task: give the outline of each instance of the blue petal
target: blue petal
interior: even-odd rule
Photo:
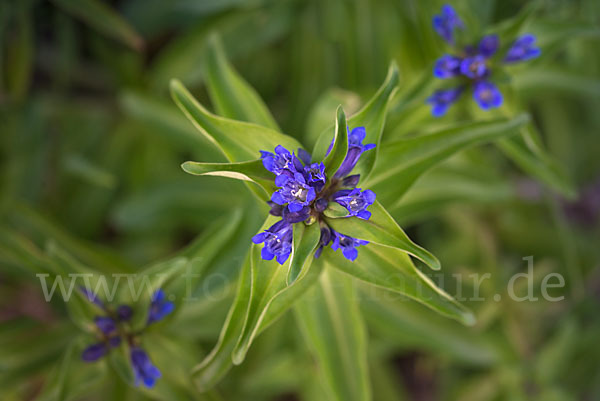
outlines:
[[[272,260],[274,257],[274,255],[268,250],[266,246],[264,247],[263,247],[261,252],[261,256],[263,260]]]

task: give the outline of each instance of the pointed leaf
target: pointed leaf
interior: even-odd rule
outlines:
[[[371,143],[378,145],[375,149],[365,152],[361,157],[359,162],[353,171],[361,174],[365,179],[371,171],[375,162],[385,121],[388,104],[397,87],[399,79],[398,69],[395,63],[391,63],[387,77],[383,84],[365,106],[348,120],[348,126],[350,130],[360,126],[364,126],[366,130],[366,139],[362,142],[366,144]],[[320,136],[313,150],[313,158],[318,161],[323,159],[331,142],[331,134],[332,128],[328,128]]]
[[[403,139],[386,145],[382,150],[377,164],[369,179],[362,185],[371,189],[377,193],[379,201],[386,205],[394,206],[415,181],[426,171],[455,153],[472,145],[492,140],[517,133],[519,128],[529,121],[528,115],[522,114],[510,120],[504,118],[483,122],[470,123],[447,129],[431,134],[408,139]]]
[[[323,399],[341,401],[371,401],[371,393],[367,365],[367,346],[366,331],[358,307],[357,298],[352,281],[350,278],[332,269],[326,269],[321,275],[319,280],[295,306],[296,317],[304,337],[318,362],[323,380],[329,394],[320,398]]]
[[[328,267],[336,268],[361,280],[371,284],[409,297],[443,315],[459,321],[467,325],[474,325],[475,319],[472,313],[435,285],[432,280],[416,268],[406,253],[400,250],[371,243],[359,248],[358,257],[355,261],[348,261],[338,252],[327,251],[323,253],[323,257]]]
[[[253,124],[229,119],[214,115],[201,106],[179,81],[173,80],[171,84],[171,93],[175,102],[197,129],[215,145],[230,162],[238,162],[255,160],[261,150],[272,151],[277,145],[281,145],[290,150],[295,150],[301,146],[295,139],[268,128]]]
[[[380,203],[376,200],[368,209],[372,214],[369,220],[365,220],[354,217],[346,218],[326,218],[327,224],[336,231],[345,235],[379,244],[385,246],[399,249],[419,259],[435,270],[440,270],[440,262],[436,257],[426,250],[412,242],[409,238]]]
[[[284,266],[280,266],[274,261],[264,261],[260,255],[262,245],[253,245],[251,250],[252,272],[252,291],[243,331],[240,337],[232,355],[234,364],[242,363],[251,344],[260,331],[265,328],[290,307],[299,297],[317,279],[319,268],[309,276],[312,259],[320,237],[320,230],[318,224],[307,226],[303,224],[294,224],[294,240],[292,253]]]
[[[182,164],[182,169],[190,174],[197,175],[220,176],[254,183],[264,190],[264,200],[268,200],[275,189],[273,180],[274,174],[266,170],[262,163],[262,159],[252,161],[235,163],[207,163],[193,162],[189,161]]]
[[[346,116],[341,106],[339,106],[336,112],[336,121],[333,141],[333,145],[330,152],[323,161],[325,168],[326,177],[331,178],[342,164],[347,154],[348,148],[348,138]]]
[[[215,34],[210,37],[205,61],[205,65],[207,77],[206,82],[209,94],[218,114],[224,117],[255,123],[278,131],[279,128],[275,120],[257,92],[242,78],[228,61],[224,52],[220,38]]]

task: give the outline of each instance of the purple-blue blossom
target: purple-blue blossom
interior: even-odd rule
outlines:
[[[500,41],[498,35],[492,34],[484,36],[475,44],[470,44],[460,47],[456,45],[453,35],[456,28],[463,28],[462,22],[454,9],[448,5],[443,5],[441,14],[434,16],[432,21],[434,29],[443,39],[454,47],[455,54],[445,54],[437,60],[434,66],[433,73],[436,78],[447,80],[456,80],[456,86],[437,90],[425,101],[431,105],[432,116],[439,117],[445,114],[450,106],[457,101],[464,89],[468,88],[472,90],[474,99],[480,108],[484,110],[500,107],[503,101],[503,97],[497,86],[492,82],[494,70],[502,65],[531,59],[540,55],[540,49],[535,46],[535,36],[528,34],[521,36],[515,40],[504,56],[496,56],[500,47]]]
[[[141,347],[132,347],[130,351],[130,358],[135,377],[135,385],[138,386],[142,383],[149,388],[153,387],[157,379],[161,378],[161,374],[156,366],[154,366],[147,353]]]
[[[327,177],[324,162],[311,163],[312,157],[304,150],[298,149],[298,158],[294,153],[280,145],[276,147],[275,152],[260,151],[264,167],[275,174],[275,185],[279,188],[272,194],[269,202],[270,214],[282,218],[270,227],[254,236],[251,240],[256,244],[262,244],[261,257],[265,260],[275,260],[280,264],[286,263],[292,251],[293,225],[301,223],[312,224],[318,221],[321,227],[321,240],[314,257],[319,257],[324,247],[331,243],[333,235],[322,216],[331,202],[336,202],[348,209],[348,217],[356,217],[369,220],[371,213],[367,209],[376,199],[373,191],[357,188],[361,175],[349,175],[356,165],[363,153],[374,148],[376,144],[362,144],[366,137],[365,127],[356,127],[352,130],[348,129],[348,150],[344,159],[332,177]],[[344,235],[345,243],[351,240],[359,246],[364,243]],[[344,256],[355,256],[353,252],[345,251]],[[326,154],[332,150],[333,140]]]
[[[457,29],[463,29],[464,25],[462,21],[459,17],[454,8],[449,5],[444,5],[441,10],[441,14],[433,16],[433,26],[435,30],[445,41],[449,43],[454,44],[454,31]]]
[[[359,246],[368,244],[370,242],[363,240],[361,240],[347,236],[346,236],[335,231],[331,230],[333,234],[333,239],[331,247],[335,251],[341,249],[344,256],[349,260],[353,261],[357,258],[358,254],[358,250],[356,248]]]
[[[158,289],[153,295],[148,315],[147,324],[150,324],[161,320],[173,311],[175,307],[175,304],[165,299],[165,294],[162,289]]]
[[[264,246],[261,252],[261,257],[265,260],[272,260],[274,257],[280,265],[286,261],[290,254],[292,249],[293,225],[283,220],[280,220],[266,230],[256,235],[251,240],[256,244],[264,243]]]
[[[334,194],[333,199],[348,210],[350,216],[355,216],[367,220],[371,217],[371,213],[366,209],[375,202],[376,194],[370,190],[361,190],[359,187],[351,190],[340,190]]]

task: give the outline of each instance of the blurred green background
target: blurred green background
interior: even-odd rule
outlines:
[[[216,31],[233,66],[257,91],[271,109],[282,131],[309,144],[333,121],[335,108],[340,102],[351,115],[383,80],[391,59],[398,62],[401,78],[399,94],[409,93],[431,73],[431,65],[444,50],[430,23],[444,2],[425,0],[4,0],[0,2],[0,173],[2,182],[0,240],[0,399],[5,400],[41,400],[72,336],[78,333],[60,303],[45,304],[34,272],[52,243],[83,263],[104,272],[132,272],[175,253],[195,238],[231,221],[234,210],[245,209],[233,239],[215,256],[209,270],[226,274],[225,297],[211,303],[206,299],[185,305],[176,323],[165,329],[167,338],[179,338],[181,366],[194,366],[214,344],[232,298],[230,288],[262,217],[249,192],[239,183],[211,177],[190,177],[179,168],[185,160],[222,161],[171,101],[167,87],[172,78],[180,79],[204,105],[210,105],[204,59],[208,38]],[[506,95],[529,113],[565,185],[528,175],[490,144],[466,150],[427,173],[391,211],[412,238],[442,260],[444,281],[440,285],[456,296],[455,275],[492,273],[480,289],[485,301],[466,303],[479,317],[475,328],[464,328],[414,303],[390,301],[386,309],[362,298],[369,334],[369,357],[374,400],[600,400],[600,157],[600,1],[545,1],[540,3],[527,29],[538,36],[544,56],[515,70]],[[311,358],[302,350],[286,316],[259,340],[245,364],[233,370],[210,398],[197,394],[197,399],[250,400],[312,400]],[[492,294],[504,293],[511,275],[527,269],[523,257],[534,256],[536,285],[551,271],[567,278],[561,303],[494,301]],[[470,119],[463,107],[436,121],[422,99],[407,106],[400,103],[390,109],[384,139],[426,133],[453,122]],[[74,399],[176,399],[174,395],[143,394],[85,364],[72,379]],[[451,2],[469,24],[482,32],[491,25],[515,17],[529,1],[472,0]],[[567,186],[576,187],[576,197],[559,190]],[[464,295],[474,290],[465,283]]]

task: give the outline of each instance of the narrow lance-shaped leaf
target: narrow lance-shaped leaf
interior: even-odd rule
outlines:
[[[220,176],[254,183],[264,190],[263,200],[268,200],[275,189],[274,182],[274,175],[263,167],[262,160],[258,159],[253,161],[233,163],[207,163],[193,162],[189,161],[182,164],[182,169],[190,174],[197,175]]]
[[[390,67],[385,81],[375,94],[363,108],[347,120],[350,130],[360,126],[364,126],[366,130],[366,137],[363,143],[374,143],[379,145],[385,121],[389,101],[393,95],[397,87],[399,79],[398,69],[395,63],[392,63]],[[374,165],[379,146],[378,145],[375,149],[364,153],[353,171],[355,173],[359,173],[363,177],[367,177]],[[331,142],[331,134],[333,127],[324,131],[320,136],[313,150],[313,158],[318,161],[323,159]]]
[[[209,39],[208,47],[205,60],[205,69],[207,76],[206,84],[212,102],[218,114],[224,117],[255,123],[278,131],[279,127],[268,109],[256,91],[242,78],[228,61],[226,57],[219,37],[214,33]]]
[[[281,145],[288,149],[296,149],[301,147],[297,140],[274,130],[251,123],[243,122],[217,116],[209,112],[197,102],[179,81],[173,80],[171,84],[171,93],[175,102],[188,118],[202,134],[214,144],[230,162],[240,162],[254,160],[260,155],[260,150],[267,150],[272,151],[277,145]]]
[[[404,251],[371,243],[361,248],[355,261],[349,261],[337,252],[325,252],[322,256],[328,268],[335,268],[353,276],[367,283],[401,294],[427,306],[438,313],[467,325],[472,325],[475,321],[473,314],[440,288],[435,285],[432,280],[415,267],[409,256]]]
[[[325,166],[325,171],[326,177],[331,178],[343,163],[348,151],[348,140],[346,116],[341,106],[339,106],[336,113],[336,122],[333,143],[330,153],[325,158],[323,162]]]
[[[427,170],[459,151],[475,144],[500,138],[507,135],[516,134],[519,128],[529,121],[528,115],[522,114],[510,120],[505,118],[489,121],[464,124],[434,133],[409,139],[402,139],[386,145],[381,152],[374,170],[369,179],[362,185],[375,191],[378,195],[378,199],[385,205],[393,207],[416,180]]]
[[[318,282],[296,305],[295,310],[297,320],[306,341],[317,359],[325,387],[329,394],[321,399],[341,401],[371,401],[371,393],[367,365],[367,347],[366,332],[357,303],[357,296],[351,278],[331,269],[326,269],[321,275]]]
[[[260,330],[264,329],[293,304],[299,297],[317,278],[318,272],[307,277],[310,269],[314,251],[318,244],[320,236],[320,230],[318,224],[307,226],[303,224],[294,224],[294,231],[293,250],[288,260],[284,266],[279,266],[273,261],[264,261],[260,255],[260,245],[253,245],[251,250],[252,274],[252,293],[247,312],[244,328],[232,355],[234,364],[239,364],[243,361],[252,342]]]
[[[326,218],[327,224],[336,231],[348,236],[368,241],[385,246],[399,249],[419,259],[435,270],[440,269],[440,262],[436,257],[426,250],[412,242],[409,238],[380,203],[376,200],[368,209],[372,214],[369,220],[363,220],[355,217],[345,218]]]
[[[279,266],[273,261],[265,261],[260,258],[260,246],[253,244],[239,280],[238,291],[220,335],[217,345],[205,359],[194,371],[195,384],[203,391],[215,385],[231,367],[233,362],[238,363],[242,362],[254,338],[287,310],[315,281],[321,272],[322,263],[309,263],[319,238],[315,233],[320,234],[317,224],[303,228],[301,224],[294,227],[296,232],[295,238],[300,240],[294,244],[294,249],[288,261],[284,266]],[[288,286],[287,277],[290,270],[300,272],[295,281]],[[276,218],[270,215],[261,229],[267,229],[275,222]]]

